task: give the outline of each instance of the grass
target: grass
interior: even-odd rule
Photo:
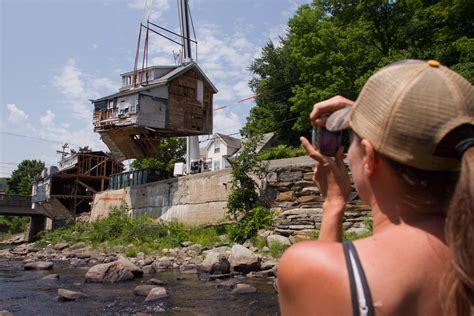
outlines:
[[[72,245],[79,242],[84,242],[99,250],[107,251],[111,251],[115,249],[122,249],[127,256],[135,257],[138,252],[142,252],[146,254],[159,254],[163,248],[169,248],[178,247],[181,242],[188,241],[205,246],[213,246],[219,242],[219,235],[217,230],[212,227],[208,228],[191,228],[176,222],[154,222],[153,219],[146,217],[129,217],[123,207],[112,211],[108,217],[99,220],[93,223],[79,223],[54,230],[43,235],[40,240],[35,243],[36,247],[43,247],[49,244],[55,244],[61,242],[66,242]]]
[[[272,241],[268,246],[270,250],[269,249],[269,254],[274,258],[279,258],[283,255],[284,251],[289,247],[285,245],[284,245],[277,241]]]

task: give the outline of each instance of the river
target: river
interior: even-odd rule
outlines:
[[[217,281],[201,281],[196,274],[181,274],[177,272],[164,272],[132,281],[110,284],[104,284],[84,283],[84,276],[88,268],[71,268],[63,263],[55,262],[54,270],[44,271],[24,271],[22,262],[16,261],[8,261],[0,258],[0,310],[6,310],[16,315],[149,315],[279,315],[277,296],[271,284],[271,280],[263,279],[243,279],[238,281],[249,284],[257,288],[257,293],[234,295],[230,289],[220,288]],[[157,278],[166,282],[165,286],[169,296],[162,300],[148,303],[144,303],[144,297],[134,295],[133,291],[136,286],[142,284],[151,277]],[[58,302],[57,297],[57,288],[63,288],[84,293],[90,297],[80,300],[68,302]],[[41,280],[46,274],[57,273],[61,278],[57,281]]]

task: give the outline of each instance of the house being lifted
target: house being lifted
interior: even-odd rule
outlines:
[[[63,158],[59,163],[59,167],[52,166],[49,170],[45,169],[41,174],[41,178],[33,182],[32,202],[38,204],[46,210],[52,219],[65,219],[76,216],[81,213],[90,211],[94,193],[103,191],[108,188],[109,175],[123,172],[123,166],[108,155],[100,151],[91,151],[87,149],[67,154],[63,152]]]
[[[199,135],[212,133],[213,115],[213,94],[217,93],[217,89],[195,62],[190,61],[178,66],[154,66],[127,73],[121,75],[123,84],[118,93],[91,101],[94,105],[93,123],[94,131],[99,133],[102,139],[117,160],[151,157],[156,156],[159,151],[160,138],[165,137]]]

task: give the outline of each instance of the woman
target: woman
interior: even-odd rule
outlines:
[[[317,161],[313,178],[325,199],[319,240],[299,243],[289,248],[280,261],[278,279],[280,307],[283,315],[386,315],[415,315],[470,314],[473,302],[474,262],[473,182],[474,176],[474,93],[472,85],[462,77],[435,61],[406,60],[388,66],[379,71],[368,80],[355,103],[339,96],[316,104],[310,116],[312,124],[325,126],[330,130],[339,130],[350,127],[353,135],[347,157],[355,185],[361,199],[371,207],[374,227],[373,236],[350,243],[341,243],[343,214],[350,192],[350,183],[341,148],[334,158],[324,156],[305,139],[301,138],[302,144],[310,156]],[[335,111],[326,122],[322,116]]]

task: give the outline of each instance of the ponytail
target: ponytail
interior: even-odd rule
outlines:
[[[453,253],[453,257],[450,269],[447,273],[444,284],[445,288],[443,302],[444,300],[444,311],[446,315],[471,315],[474,311],[474,146],[466,149],[462,155],[461,170],[459,174],[459,178],[447,213],[445,232],[446,240]]]

